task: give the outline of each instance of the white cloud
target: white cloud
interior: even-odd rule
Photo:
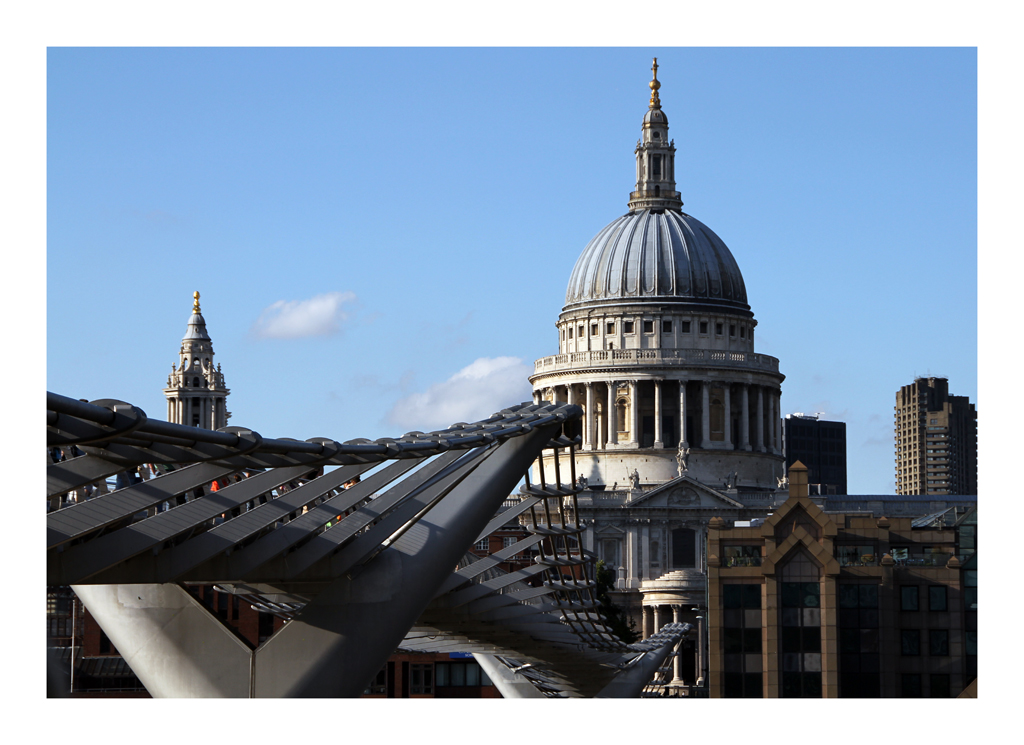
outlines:
[[[262,338],[276,338],[291,339],[335,334],[339,331],[341,322],[348,317],[341,309],[342,304],[353,301],[357,298],[352,292],[333,292],[315,296],[307,300],[295,301],[280,300],[265,308],[253,326],[253,333]]]
[[[406,430],[428,431],[443,428],[460,421],[471,422],[486,418],[504,408],[531,400],[532,389],[527,378],[534,369],[514,356],[493,358],[479,358],[444,382],[434,384],[425,392],[412,394],[398,401],[387,416],[389,422]]]

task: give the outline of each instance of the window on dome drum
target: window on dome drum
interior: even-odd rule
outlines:
[[[681,321],[681,333],[690,333],[691,329],[691,321]]]
[[[708,321],[699,321],[699,334],[708,334]]]
[[[731,337],[735,337],[736,335],[736,328],[735,324],[730,324],[729,331],[729,336]]]
[[[606,325],[606,333],[609,334],[614,334],[615,332],[615,323],[613,322],[608,322]]]
[[[568,331],[568,339],[573,339],[573,328],[569,326]]]
[[[578,328],[578,335],[581,339],[584,335],[585,328],[583,325],[579,325]]]
[[[721,323],[716,322],[715,327],[715,334],[719,336],[723,335],[723,324]]]
[[[653,333],[653,321],[647,320],[643,320],[643,333]]]
[[[591,325],[591,336],[595,336],[599,335],[599,324],[595,323],[594,323],[592,324]]]
[[[629,334],[634,333],[634,321],[623,321],[623,329],[624,333]]]
[[[740,329],[740,337],[741,339],[745,338],[745,331],[746,331],[745,327],[741,326]]]
[[[672,333],[672,321],[662,321],[662,333]]]

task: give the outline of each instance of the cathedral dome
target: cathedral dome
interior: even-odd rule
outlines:
[[[577,261],[570,278],[566,296],[566,310],[581,306],[628,302],[683,302],[749,313],[744,281],[737,263],[724,242],[707,226],[681,211],[644,209],[629,213],[611,222],[590,241]]]

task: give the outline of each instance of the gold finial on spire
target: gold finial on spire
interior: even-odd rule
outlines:
[[[652,95],[650,101],[650,108],[660,108],[660,100],[658,92],[661,85],[657,78],[657,70],[659,66],[657,62],[656,56],[653,60],[652,73],[653,71],[653,78],[649,85],[652,91]]]
[[[200,293],[195,290],[194,295],[193,313],[200,313],[200,302],[199,304]]]

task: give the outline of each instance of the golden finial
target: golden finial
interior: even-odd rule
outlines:
[[[650,101],[650,108],[660,108],[660,100],[658,92],[661,85],[657,78],[657,70],[659,66],[657,62],[656,56],[653,60],[652,73],[653,71],[653,78],[649,85],[652,91],[652,95]]]
[[[200,313],[200,302],[199,304],[200,293],[195,290],[194,295],[193,313]]]

